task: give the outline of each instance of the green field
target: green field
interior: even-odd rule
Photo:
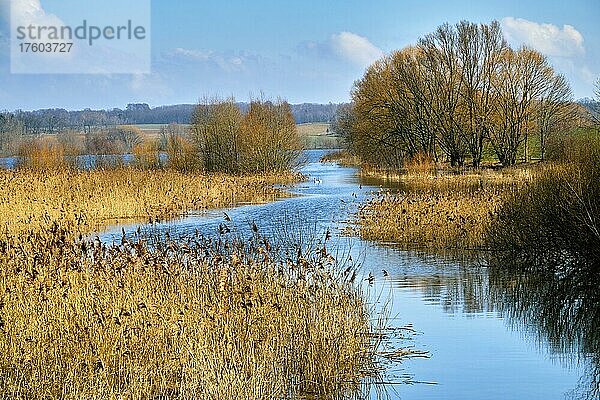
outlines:
[[[308,149],[320,149],[339,148],[341,144],[339,137],[338,137],[330,132],[330,124],[324,123],[306,123],[297,125],[300,136],[303,138],[305,147]]]
[[[298,131],[303,140],[304,144],[307,149],[338,148],[341,146],[339,138],[330,132],[330,124],[324,123],[305,123],[297,125]],[[132,126],[139,128],[147,137],[158,137],[162,128],[168,126],[168,124],[137,124]],[[183,126],[188,127],[191,125],[185,123]]]

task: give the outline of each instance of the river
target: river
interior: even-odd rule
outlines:
[[[541,298],[547,303],[561,302],[561,296],[539,295],[542,285],[528,286],[513,276],[499,276],[474,263],[453,261],[431,254],[407,252],[388,245],[369,242],[344,234],[344,230],[359,205],[380,188],[361,182],[356,169],[318,162],[324,151],[307,151],[307,164],[301,169],[308,179],[289,190],[293,195],[264,205],[241,205],[231,209],[194,214],[172,221],[154,225],[151,229],[168,230],[172,237],[197,230],[207,235],[217,235],[219,225],[223,223],[225,211],[241,236],[247,234],[253,221],[265,235],[303,235],[307,238],[322,234],[329,228],[334,235],[340,252],[360,262],[363,282],[369,301],[378,302],[375,308],[380,310],[385,302],[392,327],[410,327],[394,344],[428,352],[428,357],[411,359],[389,365],[386,375],[391,384],[382,384],[388,398],[408,400],[445,399],[559,399],[584,398],[586,391],[585,385],[598,378],[597,326],[579,327],[552,314],[558,304],[538,304]],[[100,235],[102,240],[109,242],[120,240],[122,228],[129,235],[133,235],[138,225],[114,226]],[[371,286],[365,279],[370,272],[376,278]],[[377,398],[377,389],[365,397]]]

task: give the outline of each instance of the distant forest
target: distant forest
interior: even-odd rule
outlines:
[[[163,106],[152,108],[146,103],[127,104],[126,109],[96,110],[87,109],[76,111],[68,111],[64,109],[44,109],[32,111],[18,111],[0,113],[0,125],[7,124],[11,119],[13,123],[18,123],[23,134],[29,135],[58,133],[68,129],[80,130],[88,133],[92,128],[118,125],[155,124],[189,124],[196,104],[186,104]],[[305,103],[290,106],[296,123],[327,122],[333,122],[340,104],[317,104]],[[236,103],[242,112],[246,112],[249,107],[249,103]]]

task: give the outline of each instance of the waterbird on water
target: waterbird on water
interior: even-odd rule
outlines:
[[[370,272],[368,278],[366,280],[368,281],[369,285],[372,285],[373,284],[375,279],[374,275]]]

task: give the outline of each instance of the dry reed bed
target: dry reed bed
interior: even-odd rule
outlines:
[[[71,228],[64,229],[53,223],[52,227],[2,239],[0,245],[0,391],[3,398],[62,399],[154,398],[261,399],[288,398],[308,393],[328,398],[346,398],[357,389],[361,378],[371,370],[374,351],[368,312],[359,291],[345,275],[336,273],[335,259],[323,252],[281,259],[264,239],[255,234],[252,240],[190,238],[176,241],[160,238],[151,242],[126,240],[111,247],[74,238]]]
[[[323,162],[337,163],[338,164],[345,167],[356,167],[361,165],[360,159],[346,150],[342,150],[338,151],[332,152],[323,156],[320,161]]]
[[[361,208],[358,214],[358,234],[369,240],[394,242],[409,248],[450,249],[480,249],[484,244],[487,231],[494,218],[496,212],[503,202],[505,195],[523,183],[532,179],[534,172],[524,169],[514,169],[503,172],[485,171],[481,173],[433,175],[429,174],[405,174],[394,177],[402,188],[399,192],[381,192]]]
[[[0,397],[15,399],[107,399],[166,399],[170,398],[251,399],[289,398],[309,394],[331,398],[347,398],[357,394],[363,377],[374,372],[375,346],[369,312],[361,294],[347,274],[340,274],[335,259],[321,250],[284,258],[263,238],[255,233],[250,241],[223,236],[211,241],[197,236],[174,241],[167,237],[141,238],[107,247],[98,241],[87,241],[77,233],[92,230],[115,218],[152,219],[173,217],[191,209],[229,206],[242,201],[263,202],[281,194],[272,184],[289,183],[298,178],[290,174],[242,177],[128,169],[81,172],[65,170],[42,171],[26,170],[0,172]]]
[[[35,226],[47,226],[50,221],[59,221],[63,224],[73,222],[88,230],[96,230],[115,220],[124,219],[144,222],[175,217],[188,211],[231,206],[243,202],[263,202],[271,200],[284,193],[274,188],[274,184],[284,184],[296,181],[298,176],[286,173],[257,176],[234,176],[219,174],[182,173],[170,170],[141,170],[130,168],[121,168],[114,170],[77,171],[73,170],[38,170],[24,169],[13,171],[0,170],[0,229],[11,232],[18,231]]]
[[[414,166],[402,172],[383,171],[367,167],[361,169],[361,175],[370,178],[374,178],[391,183],[395,183],[407,191],[445,191],[456,190],[465,191],[488,188],[499,189],[507,189],[531,180],[549,166],[537,166],[504,168],[499,170],[488,169],[459,171],[447,170],[430,170],[428,166]]]

